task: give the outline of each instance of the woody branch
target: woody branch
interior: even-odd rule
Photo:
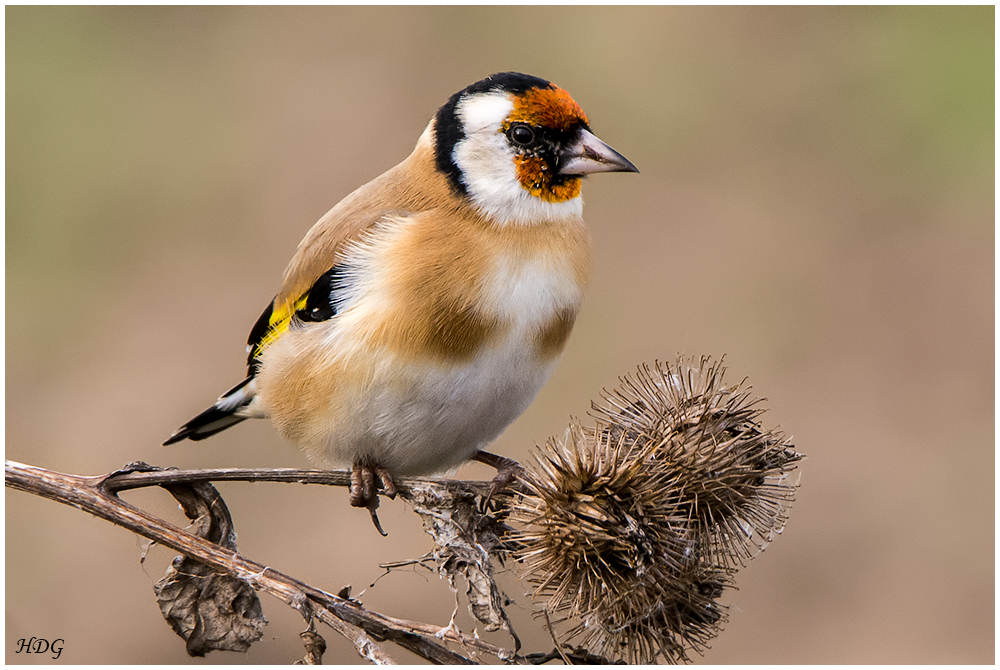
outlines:
[[[350,486],[350,472],[285,469],[158,470],[151,472],[120,472],[96,476],[85,476],[66,474],[7,460],[5,464],[5,486],[75,507],[191,557],[277,598],[298,611],[310,622],[314,616],[351,641],[361,655],[376,663],[394,663],[375,640],[389,640],[434,663],[466,664],[475,662],[451,650],[435,640],[442,639],[500,658],[512,658],[512,652],[456,630],[387,616],[368,610],[354,602],[323,591],[183,530],[121,500],[116,492],[143,487],[224,480],[233,481],[301,483]],[[478,493],[488,489],[488,485],[472,482],[402,479],[396,483],[404,499],[418,491],[437,489]]]

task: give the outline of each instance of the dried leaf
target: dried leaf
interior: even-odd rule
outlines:
[[[296,665],[322,665],[322,658],[327,648],[327,645],[324,638],[317,633],[314,627],[311,624],[309,629],[299,634],[305,644],[306,654],[304,658],[295,662]]]
[[[212,650],[244,651],[263,636],[263,628],[266,623],[257,594],[248,584],[231,576],[219,573],[209,566],[188,557],[177,556],[164,576],[154,587],[161,612],[174,631],[186,641],[189,655],[202,657]],[[192,520],[192,533],[236,552],[235,534],[231,517],[218,491],[208,482],[164,486],[180,503],[187,517]]]

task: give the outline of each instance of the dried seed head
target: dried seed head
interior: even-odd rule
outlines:
[[[788,503],[793,499],[794,487],[784,482],[800,457],[780,430],[763,430],[759,420],[764,411],[761,398],[752,397],[744,380],[729,388],[723,382],[726,368],[704,356],[697,365],[679,357],[674,367],[658,362],[654,370],[642,365],[636,375],[623,378],[621,387],[603,395],[603,403],[592,405],[598,421],[595,430],[633,434],[637,443],[657,442],[654,458],[671,463],[678,469],[679,495],[698,524],[701,547],[707,558],[718,565],[741,566],[767,544],[783,528]]]
[[[520,573],[534,589],[533,597],[570,626],[566,635],[596,653],[636,663],[688,660],[686,649],[701,652],[726,620],[726,608],[715,601],[731,583],[732,574],[782,526],[794,488],[782,481],[799,457],[780,433],[762,430],[758,420],[763,410],[741,385],[728,389],[721,384],[724,368],[703,358],[697,368],[679,359],[677,365],[644,366],[595,407],[597,422],[592,429],[573,423],[563,440],[552,440],[536,454],[537,469],[524,475],[526,493],[515,501],[509,524],[515,526]]]

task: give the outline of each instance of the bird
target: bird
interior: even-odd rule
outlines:
[[[247,345],[247,377],[174,432],[163,444],[202,440],[250,418],[270,418],[280,435],[298,446],[311,461],[323,467],[350,466],[350,504],[368,508],[378,529],[376,479],[390,498],[397,492],[394,477],[427,475],[450,470],[471,459],[498,467],[498,482],[515,462],[484,450],[533,400],[552,374],[582,305],[591,270],[592,240],[582,218],[581,179],[602,172],[638,172],[635,165],[592,133],[587,115],[567,91],[543,78],[515,72],[503,72],[479,80],[456,93],[434,114],[408,158],[339,201],[308,231],[285,270],[280,289],[251,329]]]

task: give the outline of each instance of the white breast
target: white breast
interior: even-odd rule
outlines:
[[[395,472],[418,474],[439,471],[459,465],[493,440],[529,406],[555,369],[558,359],[540,357],[535,342],[538,334],[561,310],[579,307],[583,290],[569,279],[572,275],[544,258],[526,263],[500,258],[486,287],[485,302],[512,326],[502,341],[485,348],[470,361],[449,367],[432,364],[401,363],[397,371],[405,374],[408,383],[388,385],[379,391],[377,406],[394,409],[372,418],[371,431],[382,435],[380,461]]]
[[[560,312],[566,309],[577,309],[583,300],[583,289],[575,280],[576,275],[568,258],[540,255],[529,259],[516,256],[501,256],[496,258],[484,290],[484,302],[490,308],[495,309],[497,314],[515,324],[515,328],[534,333],[545,326]]]

